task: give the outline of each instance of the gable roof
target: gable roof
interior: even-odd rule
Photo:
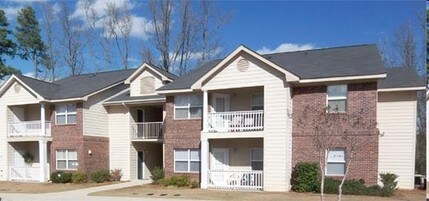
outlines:
[[[408,67],[395,67],[393,68],[386,68],[387,74],[387,78],[382,80],[378,82],[378,87],[379,91],[394,91],[392,90],[398,91],[399,89],[404,90],[421,90],[425,89],[425,85],[426,85],[425,81],[417,74],[416,70]]]
[[[168,81],[172,81],[177,78],[177,76],[166,71],[154,65],[148,63],[144,63],[135,71],[125,80],[125,84],[130,84],[132,80],[133,80],[137,77],[143,72],[145,68],[147,68],[153,71],[159,75],[160,75],[163,81],[168,80]]]
[[[260,55],[264,58],[297,76],[301,81],[313,79],[341,77],[364,76],[370,75],[374,78],[385,78],[385,69],[377,49],[376,45],[366,45],[359,45],[339,47],[327,48],[292,52],[288,52]],[[224,59],[208,62],[185,75],[166,85],[156,90],[158,91],[182,90],[189,89],[198,80],[222,62]]]
[[[163,95],[151,95],[141,96],[131,97],[130,94],[130,90],[127,90],[109,99],[102,104],[106,104],[104,105],[117,104],[128,103],[137,102],[141,102],[160,101],[165,101],[165,98],[167,98]]]

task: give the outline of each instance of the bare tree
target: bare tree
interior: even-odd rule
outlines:
[[[53,6],[45,1],[41,1],[40,4],[43,16],[43,30],[45,34],[45,46],[46,44],[45,54],[42,63],[46,68],[48,72],[51,82],[55,81],[55,71],[57,67],[59,57],[60,57],[58,48],[57,43],[57,38],[55,26],[55,21],[56,17],[54,14]],[[46,75],[45,73],[45,77],[49,77]]]
[[[62,30],[63,34],[62,43],[63,55],[63,59],[65,63],[69,68],[71,76],[79,75],[82,71],[84,67],[84,60],[83,55],[84,45],[82,41],[83,33],[83,28],[74,20],[70,16],[70,11],[68,7],[64,1],[61,4],[62,11],[60,15],[60,23]]]

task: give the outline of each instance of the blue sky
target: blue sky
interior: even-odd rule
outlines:
[[[379,44],[383,41],[391,38],[395,30],[403,23],[410,22],[414,25],[418,41],[423,48],[423,31],[418,22],[418,13],[424,14],[426,1],[410,1],[316,1],[216,1],[217,6],[226,12],[232,12],[233,16],[231,21],[223,27],[219,34],[221,41],[221,48],[226,55],[242,44],[262,53],[340,46],[374,43]],[[133,38],[133,51],[129,62],[131,66],[136,66],[142,62],[138,52],[141,44],[151,40],[142,29],[137,29]],[[34,1],[26,2],[13,0],[0,2],[0,8],[5,9],[9,17],[14,19],[14,12],[24,5],[33,5],[39,11]],[[131,1],[134,6],[132,11],[135,18],[140,22],[148,19],[146,9],[143,8],[144,3],[137,1]],[[7,61],[7,63],[21,69],[24,74],[32,71],[31,63],[17,59]],[[69,4],[74,12],[77,13],[76,2],[72,0]],[[49,3],[56,4],[59,2],[51,1]],[[89,66],[87,72],[92,70]],[[12,26],[15,23],[11,19]]]

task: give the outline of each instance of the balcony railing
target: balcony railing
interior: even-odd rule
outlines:
[[[43,122],[39,121],[25,121],[23,122],[13,122],[8,124],[8,136],[11,137],[15,137],[36,136],[50,136],[51,134],[51,122],[47,121],[45,123],[46,133],[43,133],[41,126]]]
[[[133,123],[132,126],[132,134],[131,139],[161,139],[162,137],[163,122],[145,122],[141,123]]]
[[[263,171],[254,171],[226,170],[208,170],[208,176],[209,180],[208,185],[209,188],[230,189],[255,190],[256,189],[262,190],[263,186]]]
[[[259,131],[263,130],[264,126],[263,117],[264,119],[264,110],[257,110],[253,111],[240,111],[224,112],[208,113],[208,126],[209,132],[230,132],[251,131]]]

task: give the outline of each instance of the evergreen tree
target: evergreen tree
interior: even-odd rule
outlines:
[[[8,37],[12,32],[9,30],[7,28],[9,24],[5,15],[4,11],[0,9],[0,79],[3,79],[5,76],[16,73],[19,73],[19,71],[5,64],[5,56],[12,57],[14,56],[16,48],[16,44],[10,39]]]
[[[33,63],[34,67],[34,78],[38,79],[38,72],[40,72],[39,65],[43,58],[44,58],[45,46],[42,40],[40,31],[39,24],[36,18],[34,9],[28,6],[23,8],[18,12],[17,21],[18,23],[16,27],[16,31],[15,36],[19,44],[18,45],[19,54],[21,58],[26,60],[31,59]]]

